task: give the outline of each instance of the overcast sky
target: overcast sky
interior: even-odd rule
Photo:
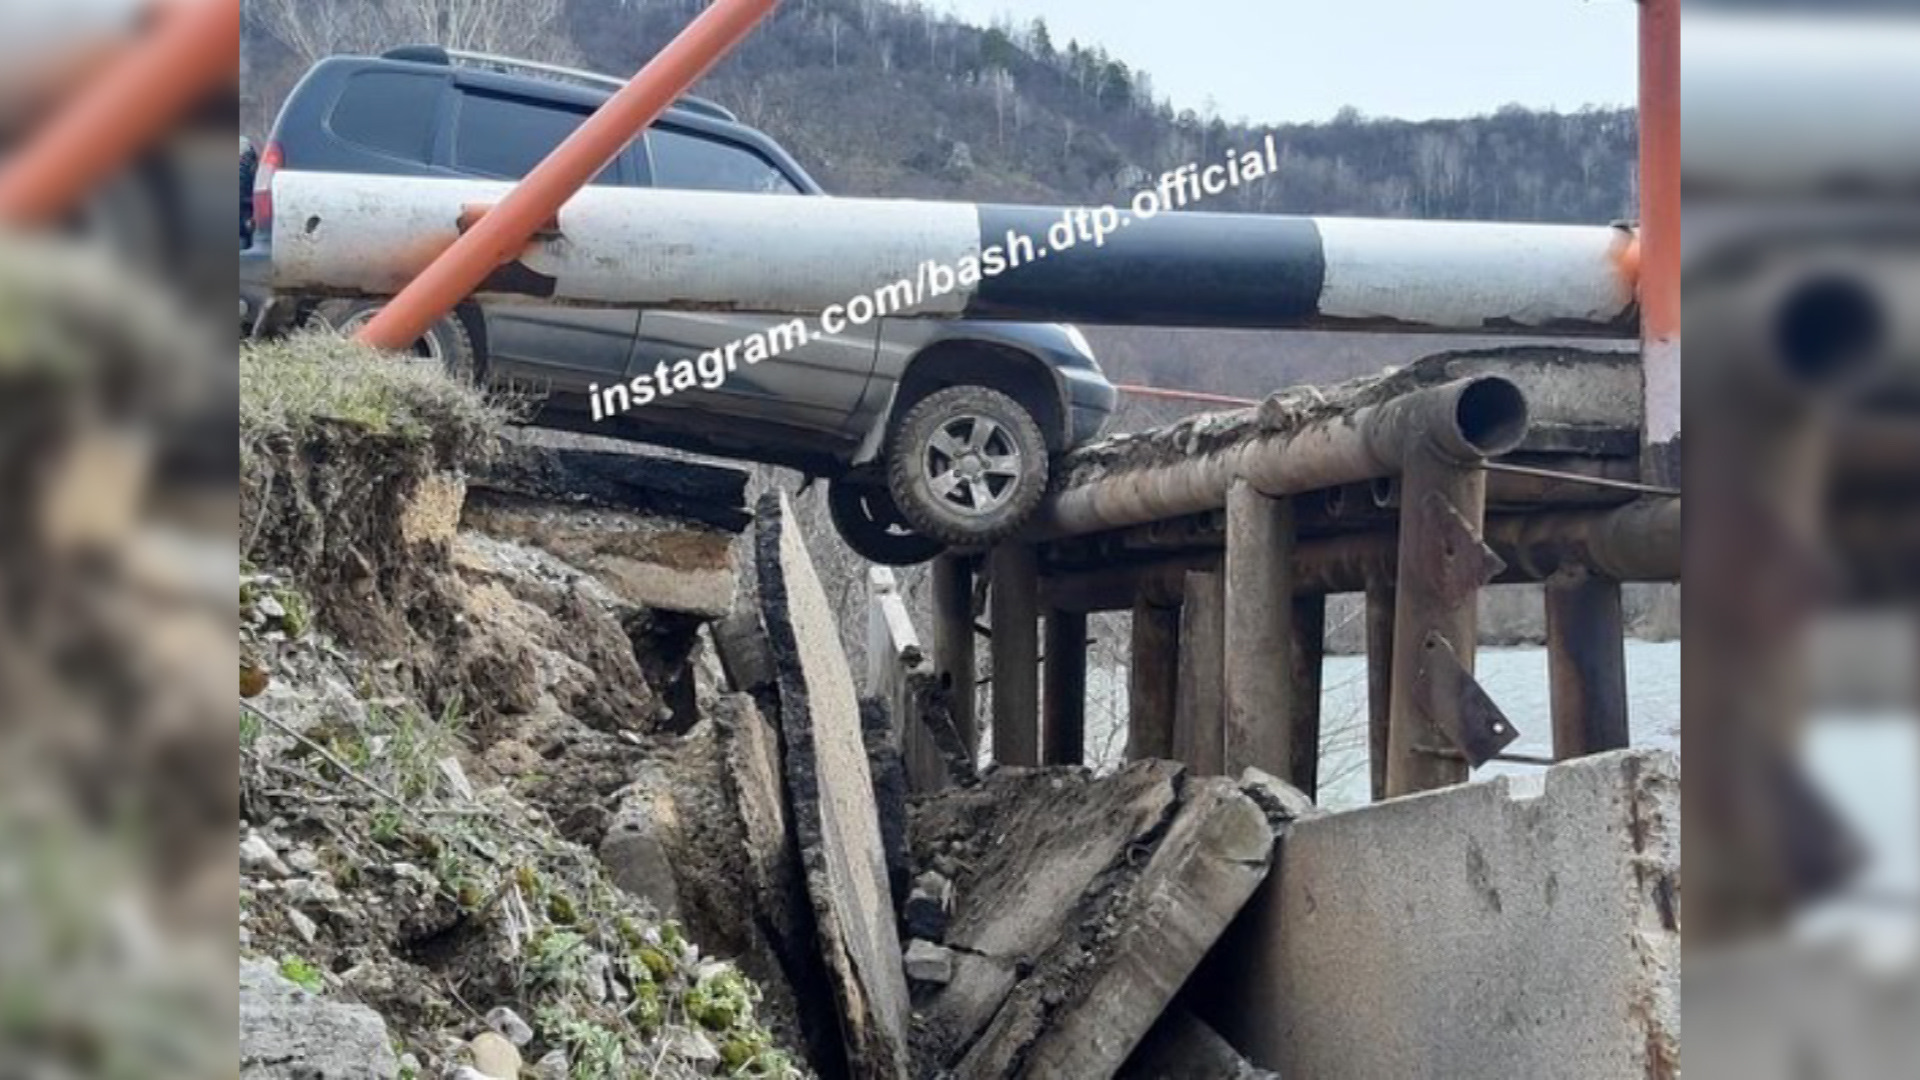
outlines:
[[[1043,16],[1061,48],[1072,38],[1103,45],[1120,60],[1151,72],[1156,93],[1181,108],[1201,109],[1211,95],[1223,117],[1261,122],[1326,119],[1348,103],[1371,115],[1417,119],[1485,114],[1510,101],[1537,108],[1575,109],[1585,104],[1620,106],[1634,102],[1637,4],[1627,0],[929,0],[982,25],[1005,13],[1021,24]]]

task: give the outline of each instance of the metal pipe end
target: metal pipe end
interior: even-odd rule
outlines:
[[[1774,349],[1790,378],[1801,385],[1819,389],[1842,383],[1871,368],[1886,350],[1889,320],[1878,292],[1856,275],[1827,271],[1796,281],[1780,298],[1771,329]]]
[[[1454,396],[1451,413],[1451,424],[1433,432],[1445,450],[1462,459],[1482,459],[1495,457],[1514,451],[1526,437],[1530,424],[1530,411],[1524,392],[1512,380],[1499,376],[1484,376],[1463,382]]]

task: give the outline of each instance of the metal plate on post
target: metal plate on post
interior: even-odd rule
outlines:
[[[1416,676],[1416,692],[1431,724],[1448,738],[1471,767],[1478,768],[1494,758],[1520,736],[1516,728],[1465,667],[1446,638],[1435,631],[1425,639],[1420,668]]]
[[[1432,539],[1418,548],[1420,565],[1417,569],[1419,580],[1429,585],[1444,604],[1455,605],[1468,601],[1475,592],[1493,581],[1507,565],[1484,541],[1480,533],[1440,491],[1427,493],[1420,505],[1423,535]]]

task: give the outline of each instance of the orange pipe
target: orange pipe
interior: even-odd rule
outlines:
[[[19,226],[45,224],[59,219],[81,202],[92,190],[154,143],[190,109],[236,78],[240,37],[241,0],[194,0],[155,5],[156,22],[147,36],[54,115],[15,158],[0,169],[0,221]]]
[[[1140,397],[1240,407],[1260,405],[1258,400],[1191,391],[1161,388],[1132,384],[1120,384],[1115,387],[1119,393]]]
[[[1681,41],[1680,0],[1640,0],[1640,88],[1639,92],[1641,217],[1638,262],[1643,339],[1648,342],[1676,341],[1681,333]]]
[[[772,12],[779,0],[717,0],[492,208],[472,221],[472,225],[363,327],[357,337],[362,343],[394,351],[407,348],[480,285],[493,270],[517,257],[536,232],[553,221],[561,207]]]

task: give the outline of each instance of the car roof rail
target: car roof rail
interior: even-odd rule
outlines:
[[[465,67],[506,74],[523,75],[582,85],[599,90],[618,90],[626,86],[626,80],[582,69],[475,51],[446,49],[436,46],[403,46],[383,54],[385,58]],[[736,114],[717,103],[687,94],[674,103],[677,108],[730,122],[739,122]]]

